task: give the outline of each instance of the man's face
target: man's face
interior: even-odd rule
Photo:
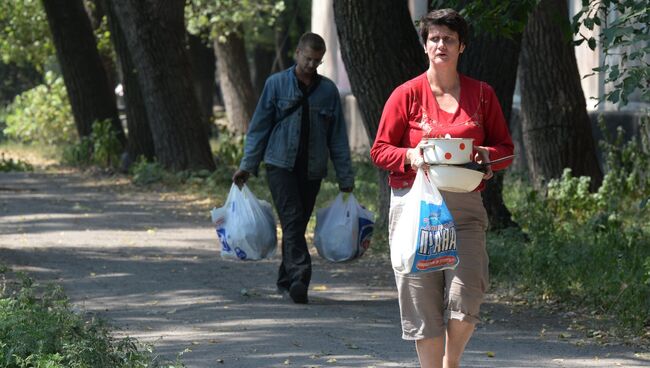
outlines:
[[[322,64],[322,60],[326,50],[318,51],[314,50],[310,47],[306,47],[297,49],[296,54],[296,67],[298,72],[304,74],[315,74],[318,66]]]

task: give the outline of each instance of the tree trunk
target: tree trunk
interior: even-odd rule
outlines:
[[[574,176],[591,176],[592,191],[602,183],[602,172],[598,164],[595,145],[582,89],[573,46],[569,36],[570,28],[566,0],[542,0],[531,14],[523,36],[519,74],[522,100],[521,104],[523,136],[526,147],[530,175],[536,185],[540,186],[546,180],[560,177],[565,167],[571,168]]]
[[[64,79],[79,136],[84,138],[92,133],[92,124],[99,120],[111,120],[113,128],[122,145],[126,145],[126,138],[118,117],[115,99],[112,89],[109,85],[106,73],[103,67],[89,19],[85,10],[82,0],[43,0],[44,6],[60,66]]]
[[[233,133],[238,134],[245,134],[248,129],[248,125],[254,111],[256,102],[256,97],[252,85],[251,77],[246,55],[244,43],[244,39],[236,33],[231,33],[224,42],[215,41],[214,45],[217,61],[217,67],[219,79],[225,105],[226,114],[228,119],[228,130]]]
[[[184,0],[155,1],[151,0],[112,0],[113,9],[122,28],[132,60],[137,71],[138,82],[141,89],[153,138],[157,158],[163,166],[173,170],[196,170],[203,169],[214,170],[215,166],[207,137],[202,126],[198,102],[193,90],[189,60],[186,49],[184,19]]]
[[[515,88],[519,55],[521,44],[520,34],[511,40],[503,37],[494,36],[484,32],[475,32],[460,61],[459,70],[469,76],[486,82],[493,87],[501,105],[506,122],[510,122],[513,96]],[[482,193],[483,201],[487,211],[491,229],[501,229],[516,225],[511,218],[511,214],[503,202],[502,194],[503,182],[503,173],[496,173],[494,179],[490,180]],[[499,50],[498,54],[493,50]]]
[[[149,160],[153,160],[155,153],[154,143],[148,119],[144,101],[137,77],[137,70],[129,54],[124,32],[115,14],[112,3],[108,0],[101,1],[106,12],[109,28],[111,33],[111,37],[122,73],[122,85],[124,92],[124,98],[126,111],[128,135],[127,144],[127,151],[128,155],[122,164],[125,170],[138,156],[144,156]]]
[[[272,72],[272,69],[274,64],[276,53],[274,49],[270,49],[267,45],[258,44],[254,46],[253,55],[253,61],[252,80],[255,94],[260,95],[263,89],[266,80]]]
[[[91,23],[91,27],[93,30],[94,35],[102,24],[104,16],[106,16],[105,4],[103,4],[103,0],[92,0],[90,1],[86,0],[84,4],[86,12]],[[98,49],[107,77],[109,86],[114,89],[119,82],[119,79],[116,62],[117,63],[110,50],[106,50]]]
[[[204,128],[207,136],[211,134],[213,107],[215,88],[215,71],[216,73],[215,54],[211,47],[206,46],[205,42],[198,36],[188,34],[190,59],[192,68],[192,76],[195,94],[196,94],[200,105],[200,110]]]
[[[334,14],[341,47],[342,58],[349,76],[352,90],[358,101],[371,145],[374,140],[385,101],[396,87],[426,70],[427,60],[410,17],[406,1],[334,0]],[[379,179],[379,213],[377,225],[384,228],[387,224],[390,191],[385,170],[380,172]]]

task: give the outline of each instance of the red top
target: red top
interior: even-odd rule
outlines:
[[[376,137],[370,152],[373,162],[379,167],[390,171],[389,184],[392,188],[403,188],[412,186],[416,172],[405,162],[407,149],[415,147],[423,137],[444,137],[447,133],[453,138],[473,138],[475,146],[487,146],[491,161],[514,153],[514,147],[499,102],[492,88],[485,83],[460,74],[460,91],[459,106],[453,114],[440,109],[431,89],[425,72],[419,76],[397,87],[386,102],[381,118]],[[492,165],[493,171],[505,169],[512,161],[508,160]],[[483,190],[483,183],[475,190]]]

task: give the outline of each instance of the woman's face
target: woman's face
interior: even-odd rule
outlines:
[[[459,55],[463,52],[465,45],[460,43],[457,32],[450,29],[446,26],[438,25],[434,25],[429,28],[428,36],[424,48],[428,56],[430,63],[434,65],[445,65],[456,66],[458,61]]]

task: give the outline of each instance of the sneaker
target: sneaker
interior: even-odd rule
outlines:
[[[300,281],[295,281],[291,286],[289,290],[289,294],[294,303],[299,304],[308,304],[307,287],[304,283]]]

